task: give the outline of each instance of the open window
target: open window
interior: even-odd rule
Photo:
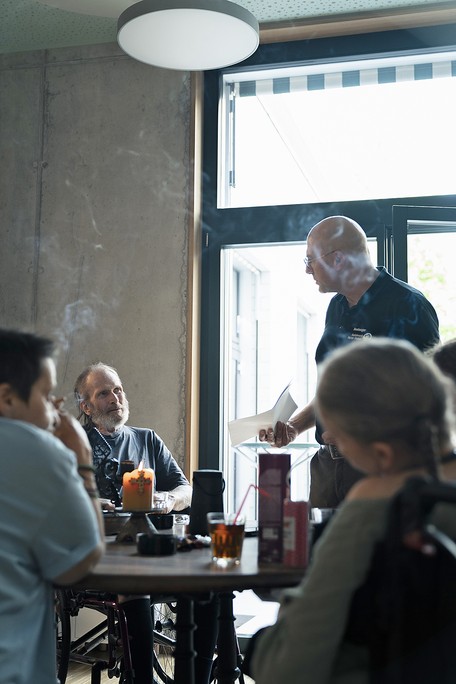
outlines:
[[[456,138],[454,134],[454,104],[456,100],[456,52],[450,50],[434,52],[427,50],[342,60],[306,62],[299,64],[223,73],[220,117],[218,206],[229,207],[342,201],[449,194],[456,192],[456,175],[449,172],[456,154]]]

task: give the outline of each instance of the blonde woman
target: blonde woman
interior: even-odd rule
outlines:
[[[436,476],[441,471],[440,459],[453,453],[451,438],[452,415],[449,398],[451,383],[428,358],[409,343],[378,338],[353,344],[335,352],[322,366],[316,400],[316,410],[326,430],[331,433],[336,445],[353,466],[366,475],[354,485],[315,546],[311,563],[300,587],[285,592],[276,624],[257,636],[250,669],[257,684],[275,684],[280,681],[290,684],[365,684],[369,681],[367,648],[350,642],[345,638],[346,626],[354,593],[366,579],[376,544],[384,537],[390,500],[412,475]],[[447,506],[441,513],[440,528],[456,539],[456,515],[453,507]]]

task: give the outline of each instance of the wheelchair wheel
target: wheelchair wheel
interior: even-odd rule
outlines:
[[[65,684],[68,672],[71,644],[71,635],[70,614],[67,595],[65,591],[60,589],[55,591],[56,638],[57,670],[57,678],[61,684]]]
[[[175,618],[176,608],[175,604],[169,603],[153,604],[154,618],[154,684],[173,684],[174,680],[174,654],[176,633],[175,632]]]

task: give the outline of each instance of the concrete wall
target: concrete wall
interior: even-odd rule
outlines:
[[[118,368],[131,404],[131,424],[154,427],[182,465],[184,456],[187,287],[187,235],[189,204],[191,196],[189,164],[190,74],[153,68],[127,58],[115,44],[0,56],[0,325],[30,330],[56,338],[61,350],[58,361],[59,389],[70,398],[74,380],[85,365],[100,359]]]

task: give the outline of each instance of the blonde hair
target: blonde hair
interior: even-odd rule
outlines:
[[[451,383],[425,355],[406,341],[376,338],[356,342],[334,352],[320,367],[321,372],[316,397],[316,412],[326,414],[345,433],[362,442],[402,440],[416,452],[417,461],[415,465],[428,465],[432,471],[434,459],[438,457],[450,442],[452,420],[451,405]]]

